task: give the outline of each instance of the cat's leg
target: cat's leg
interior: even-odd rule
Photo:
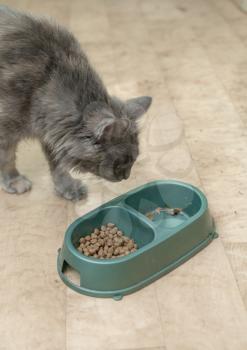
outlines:
[[[77,179],[75,179],[70,175],[68,171],[61,169],[58,164],[54,161],[53,157],[49,148],[47,145],[42,144],[42,148],[49,163],[49,166],[52,177],[54,184],[56,193],[60,196],[68,200],[79,201],[87,196],[87,189],[85,185],[83,185],[81,181]]]
[[[4,190],[9,193],[15,193],[20,194],[25,192],[31,189],[32,185],[31,181],[26,178],[25,176],[20,174],[16,168],[15,163],[15,158],[17,143],[11,144],[12,145],[2,142],[0,144],[0,165],[1,185]]]

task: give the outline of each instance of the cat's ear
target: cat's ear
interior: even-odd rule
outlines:
[[[145,113],[146,113],[150,106],[152,102],[152,98],[148,96],[141,96],[143,97],[139,97],[127,100],[125,103],[125,105],[128,117],[132,119],[137,119],[143,115]]]

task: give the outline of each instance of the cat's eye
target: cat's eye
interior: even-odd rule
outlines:
[[[101,143],[100,140],[96,139],[95,141],[94,139],[94,145],[98,146],[102,144]]]
[[[124,166],[125,165],[129,164],[131,160],[130,156],[126,156],[123,161]]]

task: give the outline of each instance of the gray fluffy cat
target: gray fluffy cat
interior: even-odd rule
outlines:
[[[73,179],[68,172],[73,169],[83,172],[90,172],[111,181],[120,181],[129,177],[131,168],[138,155],[138,137],[137,120],[149,107],[151,103],[151,97],[140,97],[123,102],[116,98],[109,95],[101,80],[90,64],[75,38],[68,31],[43,19],[37,19],[25,14],[14,11],[6,7],[0,6],[0,168],[3,189],[10,193],[22,193],[31,189],[31,182],[24,176],[19,174],[15,166],[15,155],[18,142],[23,138],[34,137],[39,139],[48,161],[56,192],[66,199],[79,200],[86,194],[86,189],[79,180]]]

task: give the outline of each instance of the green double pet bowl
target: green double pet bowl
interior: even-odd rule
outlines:
[[[130,293],[142,288],[180,265],[210,243],[217,236],[212,218],[209,213],[207,199],[200,190],[191,185],[176,181],[156,181],[141,186],[110,201],[81,217],[71,224],[67,230],[62,248],[59,249],[57,265],[59,274],[64,283],[79,293],[97,297],[111,297],[117,300]],[[76,250],[81,237],[93,232],[94,228],[110,222],[116,224],[126,235],[134,239],[138,246],[138,250],[126,256],[113,259],[99,259],[85,256]],[[181,212],[174,216],[164,211],[150,219],[145,214],[152,212],[159,207],[182,208]],[[71,267],[79,273],[81,283],[77,284],[69,279],[65,272],[67,266]]]

